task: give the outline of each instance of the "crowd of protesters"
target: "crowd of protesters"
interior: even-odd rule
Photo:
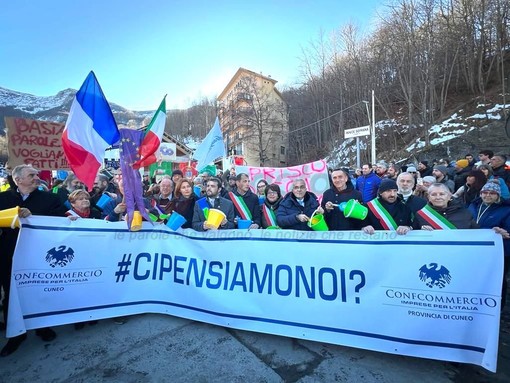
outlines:
[[[362,168],[351,172],[346,168],[330,169],[330,188],[325,191],[321,199],[307,188],[305,180],[296,178],[287,194],[283,193],[280,186],[262,179],[253,184],[246,173],[237,174],[233,168],[213,176],[206,171],[188,180],[179,169],[157,179],[145,173],[142,178],[145,208],[154,222],[166,222],[173,212],[183,215],[185,222],[182,227],[200,231],[242,228],[251,229],[275,229],[312,230],[311,220],[315,214],[322,215],[330,230],[362,230],[369,235],[378,230],[393,230],[401,236],[415,230],[490,228],[502,235],[505,255],[503,292],[506,292],[506,276],[510,262],[510,169],[506,166],[507,156],[483,149],[478,155],[478,161],[470,154],[456,161],[426,160],[401,166],[381,161],[376,164],[363,164]],[[51,186],[39,179],[38,170],[29,165],[19,165],[8,176],[0,178],[0,210],[20,206],[19,216],[39,215],[62,216],[71,219],[100,219],[118,221],[126,219],[127,208],[124,198],[122,175],[118,170],[112,173],[101,172],[97,175],[92,190],[86,190],[85,185],[70,172],[64,180],[53,180]],[[1,228],[0,233],[0,283],[3,293],[4,327],[7,320],[7,316],[12,260],[19,229]],[[362,219],[347,217],[341,208],[350,200],[357,200],[368,208],[368,214]],[[10,339],[0,352],[0,356],[7,356],[14,352],[26,338],[26,334]],[[219,226],[210,226],[207,217],[209,209],[218,209],[225,215]],[[37,329],[36,334],[45,341],[52,341],[56,335],[52,328]],[[84,323],[76,324],[76,329],[84,328]]]

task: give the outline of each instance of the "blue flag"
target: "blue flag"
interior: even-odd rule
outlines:
[[[200,170],[210,163],[217,159],[221,157],[225,157],[226,153],[221,130],[218,117],[217,117],[213,126],[210,131],[196,150],[193,157],[198,163],[197,164],[196,169]]]

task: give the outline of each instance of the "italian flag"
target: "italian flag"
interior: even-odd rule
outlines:
[[[140,159],[133,164],[133,168],[137,169],[148,166],[157,161],[155,154],[161,144],[166,122],[166,95],[162,101],[159,107],[145,131],[143,140],[139,150]]]

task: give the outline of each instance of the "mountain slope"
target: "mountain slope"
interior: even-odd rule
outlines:
[[[0,135],[5,134],[4,117],[19,117],[65,123],[75,95],[77,91],[73,89],[66,89],[53,96],[41,97],[25,93],[15,91],[0,87]],[[155,111],[132,111],[110,102],[110,107],[119,126],[141,126],[147,118],[150,120]]]

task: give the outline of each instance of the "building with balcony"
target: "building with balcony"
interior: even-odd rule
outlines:
[[[264,76],[243,68],[239,69],[218,97],[218,113],[223,135],[228,151],[228,155],[243,156],[246,163],[252,166],[277,167],[286,167],[288,162],[288,110],[280,92],[275,87],[277,81],[268,76]]]

